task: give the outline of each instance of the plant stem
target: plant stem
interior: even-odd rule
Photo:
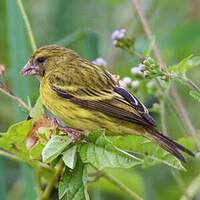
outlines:
[[[51,195],[52,189],[53,189],[55,184],[58,180],[58,178],[62,171],[64,166],[64,164],[62,160],[62,158],[55,167],[55,171],[54,175],[50,181],[47,185],[44,191],[41,195],[41,196],[40,200],[48,200],[50,195]]]
[[[16,96],[4,86],[5,85],[0,82],[0,91],[4,94],[9,97],[13,100],[15,101],[29,112],[30,112],[31,109],[23,100]]]
[[[141,197],[133,191],[130,189],[125,185],[117,179],[111,175],[107,173],[104,171],[102,171],[102,175],[108,180],[123,191],[124,192],[128,194],[135,200],[143,200],[143,198]]]
[[[16,156],[1,149],[0,150],[0,155],[4,156],[12,160],[19,161],[25,162],[23,160]]]
[[[176,102],[177,108],[179,111],[179,113],[182,118],[184,123],[183,123],[188,130],[189,136],[190,134],[193,138],[195,142],[198,149],[199,151],[200,149],[200,141],[199,136],[198,136],[196,131],[193,126],[190,119],[189,118],[188,115],[187,111],[185,110],[181,100],[178,94],[174,91],[175,87],[171,87],[171,93],[173,93],[173,96]],[[190,120],[184,120],[187,119],[188,119]]]
[[[161,55],[160,50],[157,45],[157,44],[154,39],[152,32],[146,19],[143,13],[143,11],[140,4],[140,0],[132,0],[132,1],[134,5],[141,22],[143,26],[145,32],[147,36],[150,41],[153,41],[152,45],[152,49],[155,55],[155,56],[158,61],[160,65],[160,69],[161,71],[165,68],[165,64],[163,60]]]
[[[198,92],[199,94],[200,92],[200,87],[197,85],[191,80],[186,77],[178,76],[174,78],[176,78],[182,80],[187,83],[188,86],[192,89]]]
[[[121,182],[116,178],[109,174],[104,171],[100,170],[93,166],[92,167],[105,178],[114,185],[120,189],[124,192],[126,193],[135,200],[143,200],[143,198],[141,197],[136,193],[129,188],[124,184]]]
[[[22,0],[17,0],[17,3],[21,12],[23,18],[25,23],[25,26],[27,30],[28,35],[33,52],[34,51],[37,49],[36,44],[33,33],[31,27],[28,17],[24,8],[24,6],[22,2]]]
[[[193,199],[196,193],[199,191],[200,186],[199,182],[200,184],[200,173],[190,184],[186,190],[184,195],[179,199],[182,200],[188,200],[188,198],[189,196],[189,199]]]
[[[178,94],[177,93],[175,86],[172,86],[171,89],[171,95],[173,96],[176,103],[177,108],[181,114],[181,118],[183,118],[184,123],[183,123],[185,127],[186,127],[188,131],[188,135],[191,135],[194,139],[196,143],[199,150],[200,150],[200,145],[197,143],[199,143],[196,138],[198,138],[195,128],[194,128],[192,123],[184,106]],[[135,7],[137,13],[143,26],[145,32],[149,40],[152,41],[154,38],[152,32],[145,16],[141,7],[141,1],[139,0],[132,0],[132,2]],[[161,55],[160,50],[157,45],[156,41],[154,41],[154,43],[152,45],[152,49],[158,62],[160,65],[160,70],[162,70],[166,68],[166,64],[165,64]]]
[[[162,99],[161,104],[161,108],[160,112],[161,116],[161,123],[163,135],[164,134],[167,136],[168,135],[167,132],[166,120],[165,113],[165,103]]]

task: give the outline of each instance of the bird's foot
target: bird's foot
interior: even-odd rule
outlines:
[[[75,129],[73,128],[63,127],[59,129],[61,131],[67,134],[68,134],[68,136],[73,140],[71,141],[75,142],[79,140],[83,137],[83,131],[81,130]]]
[[[74,142],[75,142],[83,138],[84,134],[84,131],[79,129],[72,128],[66,127],[60,124],[56,118],[55,117],[52,121],[53,125],[60,131],[67,134],[72,140]]]

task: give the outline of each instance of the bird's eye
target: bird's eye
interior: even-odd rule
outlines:
[[[39,63],[44,63],[44,62],[46,58],[44,57],[38,57],[36,61]]]

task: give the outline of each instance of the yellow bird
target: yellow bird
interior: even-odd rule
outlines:
[[[57,117],[66,123],[66,125],[73,128],[66,128],[67,132],[71,134],[71,137],[76,137],[76,129],[82,130],[86,134],[98,128],[105,128],[107,134],[112,135],[141,135],[159,144],[164,149],[182,161],[186,161],[181,152],[185,152],[193,157],[195,155],[189,150],[165,136],[156,129],[156,125],[154,120],[149,113],[147,109],[138,99],[123,88],[119,86],[113,75],[103,68],[99,67],[80,57],[77,53],[70,49],[54,45],[48,45],[40,48],[33,53],[28,62],[22,70],[22,75],[35,75],[39,77],[40,83],[40,96],[45,107]]]

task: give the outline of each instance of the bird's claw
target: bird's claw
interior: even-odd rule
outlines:
[[[57,119],[55,118],[52,119],[52,124],[60,131],[67,134],[70,137],[73,142],[75,142],[79,140],[83,137],[84,133],[83,130],[73,128],[65,127],[60,124],[59,123]]]

